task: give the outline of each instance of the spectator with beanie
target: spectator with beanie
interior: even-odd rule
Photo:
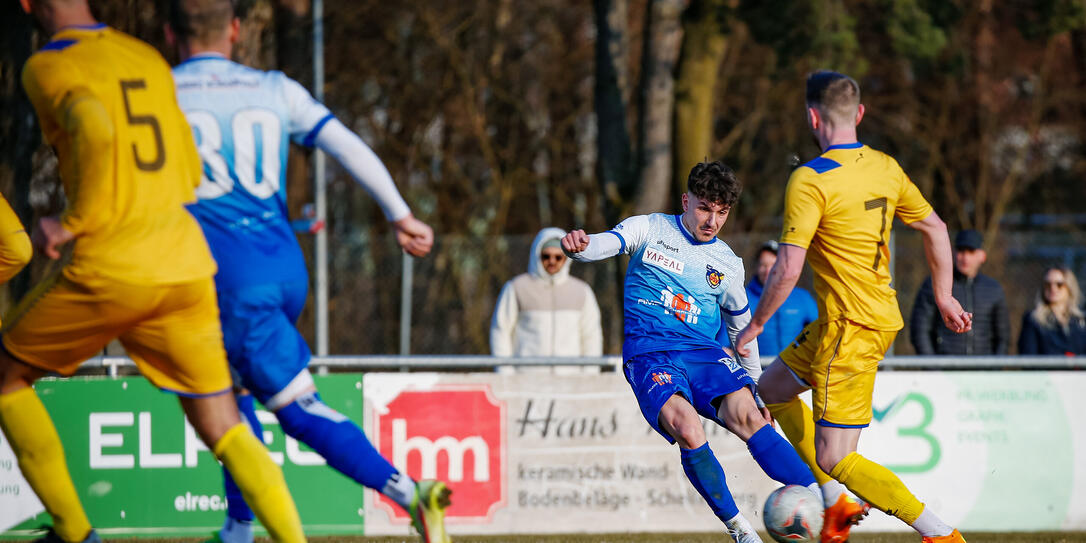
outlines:
[[[931,278],[927,278],[917,294],[910,321],[910,338],[918,355],[998,355],[1007,354],[1010,337],[1009,318],[1004,292],[1001,286],[995,279],[980,273],[980,268],[987,258],[981,234],[975,230],[962,230],[955,238],[955,265],[952,294],[954,298],[960,301],[965,311],[973,314],[972,331],[958,334],[943,326],[935,301]]]
[[[1081,292],[1077,281],[1071,270],[1067,268],[1054,267],[1046,270],[1042,291],[1037,300],[1035,308],[1024,315],[1018,346],[1020,354],[1055,355],[1086,355],[1086,317],[1081,306]]]
[[[805,326],[819,318],[817,305],[810,293],[802,288],[794,288],[777,312],[767,322],[762,333],[757,339],[760,355],[764,357],[775,356],[786,348],[799,334]],[[777,241],[771,239],[761,246],[756,256],[756,273],[746,287],[747,298],[752,312],[756,309],[770,271],[777,260],[779,245]],[[727,330],[722,330],[722,344],[729,344],[723,337]]]

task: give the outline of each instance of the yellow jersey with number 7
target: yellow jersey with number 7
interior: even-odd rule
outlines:
[[[85,283],[104,280],[140,285],[175,284],[213,276],[216,267],[198,224],[184,206],[194,200],[201,167],[190,128],[178,106],[170,67],[155,49],[139,40],[101,24],[84,27],[66,27],[28,60],[22,74],[23,85],[37,113],[46,140],[55,148],[68,204],[61,218],[63,226],[77,236],[71,259],[63,271],[70,280]]]
[[[875,330],[896,331],[904,327],[895,291],[891,286],[889,243],[891,228],[895,215],[908,224],[931,215],[932,208],[892,157],[860,143],[831,146],[819,157],[797,168],[790,177],[786,191],[783,229],[780,242],[805,248],[813,272],[820,319],[827,321],[846,319]]]

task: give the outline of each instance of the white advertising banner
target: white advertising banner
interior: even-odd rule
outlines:
[[[26,519],[43,512],[44,508],[22,475],[15,455],[2,431],[0,433],[0,533]]]
[[[723,528],[688,482],[680,464],[678,450],[655,433],[644,420],[624,379],[618,374],[560,376],[539,372],[513,375],[483,374],[368,374],[364,381],[366,430],[382,453],[413,477],[446,479],[454,492],[448,521],[453,534],[697,531],[718,531]],[[882,372],[877,379],[873,422],[861,438],[860,453],[893,469],[914,493],[947,521],[966,530],[1086,530],[1086,394],[1086,372]],[[760,525],[762,502],[778,484],[762,473],[739,438],[706,421],[710,445],[724,468],[729,486],[743,512]],[[372,491],[366,497],[366,534],[405,534],[407,517]],[[875,512],[858,530],[883,531],[907,529],[900,521]],[[1014,503],[1015,514],[1009,516],[1007,503]]]

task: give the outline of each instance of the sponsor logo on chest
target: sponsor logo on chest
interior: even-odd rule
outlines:
[[[642,260],[646,263],[666,270],[672,273],[678,274],[682,274],[684,269],[684,263],[680,260],[666,255],[650,247],[645,250],[642,256]]]

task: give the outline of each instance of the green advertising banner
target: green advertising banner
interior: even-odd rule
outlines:
[[[185,419],[175,395],[161,392],[143,378],[43,380],[35,386],[58,428],[75,485],[92,523],[104,535],[125,535],[188,536],[209,534],[221,526],[226,508],[220,465]],[[281,466],[308,535],[363,533],[364,488],[325,465],[323,458],[295,440],[284,435],[271,412],[257,410],[264,429],[264,440],[274,460]],[[361,374],[340,374],[314,377],[325,403],[361,425],[363,411]],[[7,535],[26,534],[40,525],[50,523],[49,515],[42,513],[15,526]]]

